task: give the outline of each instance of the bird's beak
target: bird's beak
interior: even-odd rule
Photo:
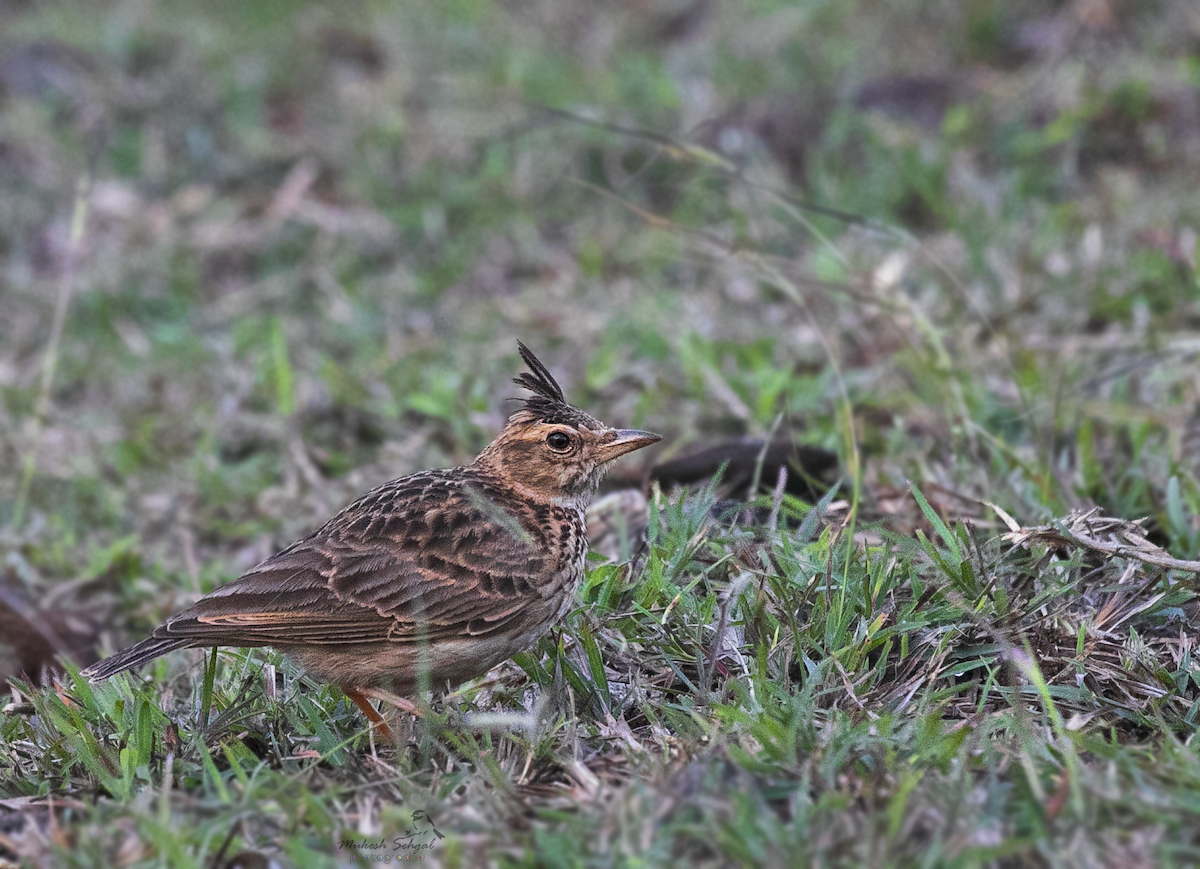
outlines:
[[[600,463],[610,462],[630,452],[649,446],[662,440],[662,436],[654,433],[636,430],[617,430],[615,439],[600,446],[598,459]]]

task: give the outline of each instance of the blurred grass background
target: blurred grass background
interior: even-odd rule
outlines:
[[[2,1],[0,13],[0,521],[7,582],[28,599],[77,600],[78,615],[110,650],[287,543],[372,485],[407,472],[469,461],[504,421],[520,337],[550,365],[572,401],[605,420],[667,434],[663,458],[733,436],[777,436],[839,452],[858,514],[893,534],[931,528],[905,486],[915,480],[940,515],[1004,531],[982,499],[1033,525],[1088,507],[1145,523],[1152,540],[1182,560],[1199,556],[1200,294],[1196,268],[1200,215],[1200,9],[1185,0],[821,2],[655,0],[315,4]],[[567,827],[552,820],[528,834],[507,826],[515,849],[545,845]],[[756,851],[726,842],[718,859],[754,863]],[[207,840],[182,846],[180,861],[216,852]],[[22,772],[8,796],[36,792],[36,776]],[[160,842],[129,863],[174,859]],[[1162,833],[1141,849],[1161,860]],[[10,720],[8,743],[29,737]]]

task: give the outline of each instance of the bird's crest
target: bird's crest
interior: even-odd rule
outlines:
[[[524,399],[525,405],[524,410],[538,420],[549,423],[563,422],[576,425],[582,424],[590,428],[600,425],[591,417],[568,404],[561,388],[548,369],[523,342],[518,341],[520,355],[531,370],[513,379],[514,383],[535,393],[532,397]]]
[[[519,351],[522,358],[531,370],[514,379],[514,383],[533,392],[542,399],[557,404],[567,404],[565,397],[559,385],[546,367],[523,342],[518,341]],[[527,399],[528,404],[539,399]]]

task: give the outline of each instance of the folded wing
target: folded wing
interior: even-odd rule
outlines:
[[[376,489],[314,534],[273,556],[236,581],[211,593],[155,630],[153,639],[181,641],[187,645],[274,646],[286,649],[290,642],[339,645],[382,642],[419,643],[512,629],[530,607],[541,600],[534,579],[542,570],[543,550],[507,511],[499,514],[478,503],[481,495],[454,490],[399,512],[395,503],[414,504],[414,499]],[[348,514],[362,526],[357,529],[337,520]]]

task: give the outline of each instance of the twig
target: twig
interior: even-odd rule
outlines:
[[[1006,513],[989,503],[1011,530],[1001,538],[1017,545],[1027,546],[1034,541],[1050,546],[1073,544],[1115,557],[1131,559],[1169,569],[1200,573],[1200,561],[1183,560],[1172,557],[1159,547],[1144,539],[1145,532],[1136,522],[1101,516],[1098,508],[1073,513],[1064,519],[1046,525],[1029,528],[1022,527]],[[1095,536],[1097,532],[1107,533],[1110,538],[1121,535],[1117,540],[1104,541]],[[1080,528],[1087,528],[1090,533],[1084,533]]]
[[[1058,529],[1066,540],[1117,557],[1132,559],[1162,567],[1200,573],[1200,561],[1192,561],[1177,559],[1162,553],[1160,549],[1148,550],[1130,545],[1106,543],[1076,531],[1072,531],[1060,526]]]

